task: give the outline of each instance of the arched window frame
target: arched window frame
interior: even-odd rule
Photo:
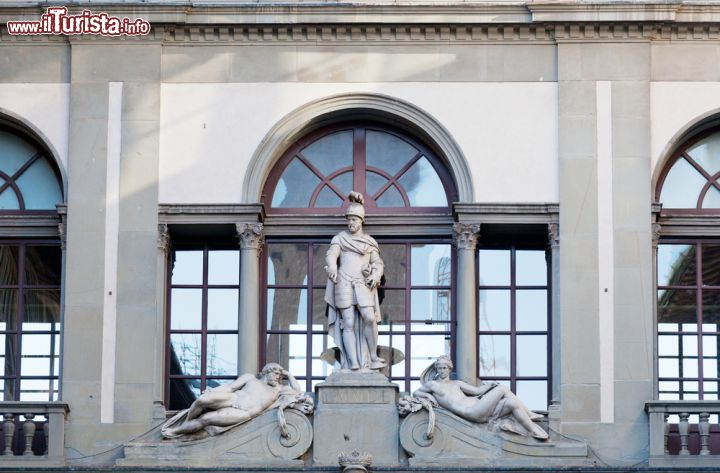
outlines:
[[[4,380],[11,379],[15,382],[13,399],[23,401],[23,380],[51,380],[47,399],[35,396],[30,400],[49,401],[61,399],[61,357],[60,348],[62,344],[63,290],[66,224],[65,189],[61,172],[53,155],[32,130],[17,120],[6,117],[0,117],[0,129],[26,141],[37,150],[12,176],[3,173],[4,184],[0,188],[6,190],[9,186],[17,196],[20,209],[0,210],[0,245],[16,248],[19,256],[17,269],[18,273],[17,283],[2,287],[18,292],[16,328],[8,327],[4,336],[16,338],[15,355],[16,370],[12,376],[4,376]],[[51,168],[56,179],[61,199],[53,209],[25,209],[23,194],[14,182],[38,159],[45,159]],[[47,330],[37,331],[29,331],[25,329],[23,322],[25,315],[23,308],[25,292],[39,291],[58,291],[57,307],[59,323]],[[25,255],[36,249],[56,247],[59,254],[53,259],[58,280],[52,283],[34,284],[26,280]],[[37,334],[50,338],[49,353],[50,371],[47,376],[30,376],[21,364],[25,358],[22,342],[27,336]],[[3,400],[14,400],[8,398],[8,393],[3,393]]]
[[[375,195],[381,195],[387,187],[394,186],[399,190],[405,203],[405,207],[378,207],[371,195],[366,197],[366,207],[372,214],[425,213],[440,213],[451,212],[452,203],[457,201],[458,193],[451,174],[446,165],[432,149],[402,130],[376,122],[366,121],[346,122],[322,127],[306,134],[292,144],[282,155],[270,172],[262,191],[262,200],[268,215],[277,214],[338,214],[338,208],[314,207],[318,195],[325,186],[334,187],[330,181],[337,175],[352,170],[343,168],[325,176],[306,162],[302,161],[321,181],[315,188],[309,206],[299,208],[281,207],[272,207],[271,203],[279,181],[284,171],[302,150],[321,138],[343,131],[353,130],[353,190],[365,193],[365,170],[380,174],[388,180]],[[390,175],[384,170],[367,166],[365,160],[365,130],[379,131],[390,134],[409,143],[419,152],[394,174]],[[447,199],[447,206],[433,207],[411,206],[405,191],[398,182],[407,170],[422,157],[425,157],[432,166],[441,182]],[[341,189],[334,188],[335,193],[343,199],[342,209],[348,206],[347,195],[341,196]]]

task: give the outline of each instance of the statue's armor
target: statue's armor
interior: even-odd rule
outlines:
[[[376,270],[373,265],[382,263],[378,254],[372,246],[365,244],[365,250],[362,254],[352,251],[342,251],[334,239],[327,253],[328,262],[339,260],[338,275],[334,290],[334,300],[336,309],[345,309],[356,305],[360,307],[370,307],[376,304],[374,293],[365,283],[365,279]]]

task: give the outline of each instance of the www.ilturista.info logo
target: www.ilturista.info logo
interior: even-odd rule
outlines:
[[[40,21],[7,21],[7,32],[12,35],[43,35],[47,34],[58,35],[70,35],[87,34],[107,36],[142,35],[148,35],[151,27],[148,21],[141,19],[120,18],[111,16],[104,12],[94,13],[86,9],[76,15],[68,15],[67,7],[49,7],[41,17]]]

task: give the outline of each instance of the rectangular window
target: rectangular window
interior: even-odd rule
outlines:
[[[550,396],[550,365],[551,357],[549,331],[550,321],[549,276],[546,250],[523,249],[512,246],[498,249],[488,248],[478,250],[478,276],[479,281],[478,304],[478,376],[485,381],[497,381],[508,386],[533,410],[546,410]]]
[[[424,241],[396,243],[388,241],[380,243],[380,253],[384,263],[384,281],[378,293],[382,316],[379,331],[380,356],[389,360],[392,348],[397,359],[405,358],[391,367],[390,376],[405,392],[417,389],[421,372],[438,356],[450,353],[452,309],[451,281],[452,275],[452,249],[448,242],[428,242]],[[330,244],[307,241],[285,241],[268,242],[265,249],[265,292],[264,296],[266,337],[265,361],[279,363],[305,383],[305,389],[312,391],[315,384],[322,381],[332,372],[333,366],[325,360],[333,361],[335,344],[327,334],[326,304],[324,299],[327,276],[325,269],[325,254]]]
[[[720,311],[720,244],[710,241],[681,241],[674,243],[665,243],[658,245],[657,261],[658,317],[658,372],[659,400],[717,400],[720,377],[718,362]]]
[[[61,249],[54,241],[34,241],[12,242],[0,242],[0,371],[0,400],[41,401],[54,401],[58,399],[59,385],[60,322]]]
[[[207,247],[200,248],[177,249],[173,251],[169,269],[168,325],[169,329],[167,360],[168,377],[166,402],[170,410],[178,410],[188,407],[205,389],[232,382],[238,375],[239,276],[240,270],[239,250]]]

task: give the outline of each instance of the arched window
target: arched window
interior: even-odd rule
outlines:
[[[56,204],[63,202],[62,188],[59,174],[45,152],[32,142],[8,129],[0,128],[0,212],[14,211],[20,213],[36,211],[56,211]]]
[[[720,208],[720,134],[716,128],[692,138],[679,148],[670,160],[660,178],[656,198],[663,206],[663,212],[698,213],[706,212],[717,213]]]
[[[321,129],[298,141],[282,157],[271,174],[263,192],[269,212],[309,209],[314,213],[322,212],[336,213],[338,209],[347,205],[347,196],[351,189],[365,194],[367,210],[375,213],[395,212],[399,209],[411,209],[415,212],[446,210],[456,198],[456,193],[447,169],[431,150],[406,134],[391,129],[368,125],[347,125]]]
[[[720,235],[707,219],[720,214],[720,129],[716,127],[691,137],[674,152],[660,176],[655,197],[662,206],[659,218],[661,232],[657,252],[657,311],[658,395],[661,400],[717,400],[720,373],[718,353],[720,346]]]
[[[33,140],[11,128],[0,126],[0,215],[3,219],[0,232],[0,400],[53,401],[58,399],[59,391],[61,252],[57,229],[59,221],[56,205],[64,202],[60,174],[46,151]],[[38,227],[38,222],[44,222],[45,228]]]
[[[328,336],[324,297],[327,275],[324,269],[326,248],[338,228],[328,228],[329,219],[297,220],[294,215],[322,214],[340,216],[348,203],[346,199],[351,189],[365,194],[368,231],[379,243],[381,256],[385,263],[385,280],[379,292],[382,320],[379,325],[379,345],[396,349],[405,359],[392,366],[390,376],[405,391],[417,389],[422,370],[437,356],[452,353],[454,250],[451,244],[452,202],[458,199],[455,185],[444,163],[429,146],[405,132],[378,124],[353,122],[321,128],[301,138],[286,151],[269,175],[263,193],[267,213],[266,226],[267,236],[263,256],[263,311],[264,315],[262,359],[284,365],[310,390],[334,369],[324,361],[333,345]],[[439,216],[442,221],[432,229],[420,220]],[[393,230],[386,229],[382,216],[391,213]],[[290,235],[287,230],[290,221],[295,222]]]

